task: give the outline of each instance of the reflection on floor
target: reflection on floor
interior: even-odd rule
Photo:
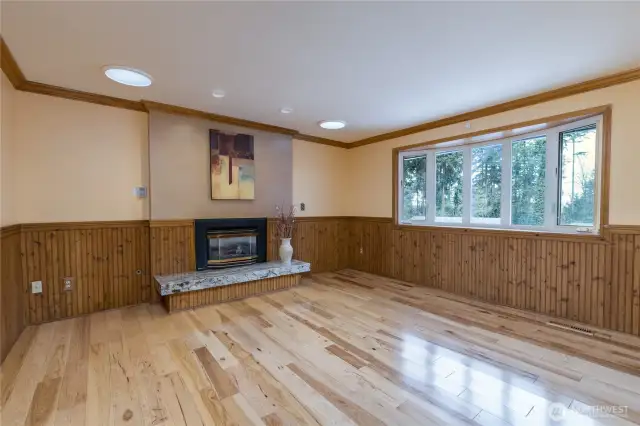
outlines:
[[[533,319],[531,315],[477,303],[457,301],[436,291],[350,270],[316,275],[296,289],[170,315],[159,305],[143,305],[27,328],[2,367],[2,425],[176,425],[251,424],[430,425],[480,424],[487,425],[627,425],[640,423],[640,339],[619,336],[616,344],[549,327]]]

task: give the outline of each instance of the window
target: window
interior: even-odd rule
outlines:
[[[441,221],[462,222],[463,160],[463,155],[462,151],[454,151],[450,152],[442,152],[436,154],[436,213],[435,221]]]
[[[422,225],[457,226],[573,233],[599,233],[599,187],[601,155],[600,141],[602,115],[550,128],[538,125],[528,130],[541,129],[527,134],[517,134],[519,129],[472,138],[463,145],[399,152],[400,192],[401,196],[398,203],[400,222]]]
[[[559,193],[560,217],[560,225],[584,226],[589,227],[594,226],[596,165],[596,126],[592,125],[584,128],[560,132],[561,149],[560,162],[560,189]]]
[[[471,183],[472,187],[471,216],[471,222],[481,224],[500,224],[502,196],[502,144],[496,144],[488,146],[472,148]]]
[[[542,137],[513,141],[511,146],[512,152],[511,160],[512,166],[511,223],[515,225],[540,226],[544,224],[545,198],[546,186],[545,182],[546,166],[546,137]]]
[[[426,219],[426,156],[420,156],[408,157],[403,159],[403,175],[402,179],[403,189],[402,193],[403,201],[402,220],[409,221]]]

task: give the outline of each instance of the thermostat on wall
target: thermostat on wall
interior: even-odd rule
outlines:
[[[139,187],[135,187],[134,190],[134,195],[138,198],[146,198],[147,196],[147,188],[143,186]]]

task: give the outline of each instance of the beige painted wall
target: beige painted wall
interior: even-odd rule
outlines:
[[[21,223],[86,221],[140,220],[148,217],[148,201],[137,199],[132,192],[135,186],[148,185],[147,115],[143,113],[53,97],[22,92],[15,92],[15,124],[14,128],[15,150],[12,157],[15,167],[11,175],[16,193],[14,198],[15,220]]]
[[[613,104],[612,125],[612,145],[610,201],[610,224],[640,225],[640,192],[637,187],[640,180],[640,168],[637,163],[640,158],[640,133],[638,125],[640,118],[640,81],[616,86],[487,117],[472,121],[471,129],[464,128],[464,123],[448,126],[400,138],[352,149],[347,151],[351,185],[347,199],[347,211],[349,215],[360,216],[391,217],[392,211],[392,148],[481,130],[607,104]]]
[[[151,219],[156,220],[195,218],[243,217],[265,217],[275,215],[275,204],[291,205],[292,195],[292,140],[290,136],[257,131],[213,122],[201,119],[155,112],[149,114],[149,128],[151,179],[150,189]],[[255,200],[210,200],[209,129],[238,133],[254,134],[255,167],[256,179]]]
[[[2,79],[2,137],[0,185],[2,202],[0,223],[5,226],[15,223],[106,220],[132,220],[149,218],[149,201],[135,199],[132,187],[149,184],[147,114],[63,99],[15,91],[3,74]],[[305,202],[307,209],[299,216],[391,216],[391,151],[393,147],[461,134],[469,132],[462,123],[350,150],[346,150],[302,141],[282,143],[290,148],[282,151],[276,167],[267,167],[265,173],[277,173],[284,186],[267,185],[265,189],[258,188],[259,201],[212,202],[208,196],[208,164],[205,160],[209,123],[203,120],[197,125],[206,131],[196,131],[191,118],[175,117],[166,119],[160,141],[172,141],[156,160],[150,190],[155,208],[153,219],[169,219],[248,215],[271,215],[275,202]],[[610,217],[611,224],[640,224],[640,192],[635,189],[640,176],[637,160],[640,156],[640,133],[636,130],[640,112],[640,82],[633,82],[472,121],[472,131],[489,128],[610,103],[613,107]],[[278,151],[260,153],[258,144],[256,157],[264,158]],[[184,148],[195,145],[204,150],[204,154]],[[266,133],[266,138],[289,139]],[[233,130],[229,126],[215,125],[222,130]],[[258,162],[259,176],[265,176]],[[204,179],[197,178],[203,171],[207,174]]]
[[[16,191],[14,187],[14,181],[11,176],[16,167],[14,155],[15,151],[14,123],[15,119],[15,101],[16,91],[3,72],[1,74],[0,97],[1,120],[0,125],[0,226],[8,226],[18,223],[15,210],[15,197]]]
[[[347,214],[347,199],[348,191],[346,187],[349,180],[349,173],[347,159],[347,150],[330,146],[298,140],[294,140],[293,147],[293,201],[298,208],[298,216],[343,216]],[[306,210],[302,212],[299,207],[304,201]]]
[[[258,173],[280,177],[259,181],[257,202],[243,201],[213,202],[208,197],[208,163],[203,162],[197,150],[184,151],[185,144],[204,147],[206,159],[210,124],[204,120],[198,124],[206,131],[196,131],[189,119],[169,119],[161,130],[162,136],[171,135],[182,142],[171,146],[154,169],[152,185],[149,177],[148,114],[16,91],[2,73],[2,143],[0,167],[1,224],[106,220],[137,220],[150,218],[150,199],[140,200],[133,196],[133,187],[148,184],[156,205],[154,219],[252,215],[271,216],[276,199],[283,203],[306,202],[306,212],[299,212],[299,216],[329,216],[346,214],[345,180],[347,181],[346,150],[302,141],[291,142],[290,138],[279,135],[250,131],[266,142],[257,146],[258,158],[279,157],[258,163]],[[193,161],[205,167],[207,173],[204,179],[194,179]],[[231,131],[233,127],[213,124],[212,128]],[[176,185],[180,179],[192,179],[188,185]],[[283,148],[260,151],[267,145]],[[280,179],[280,185],[270,184]]]

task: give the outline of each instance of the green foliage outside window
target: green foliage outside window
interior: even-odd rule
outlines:
[[[546,136],[512,142],[512,195],[511,199],[512,209],[512,223],[518,225],[540,226],[544,224],[545,194],[546,186],[545,181],[546,159]]]
[[[541,226],[545,225],[546,172],[555,173],[553,169],[547,171],[547,142],[559,143],[558,176],[558,194],[557,198],[559,213],[557,219],[558,225],[591,226],[595,223],[596,139],[596,125],[560,132],[560,141],[547,141],[546,136],[532,137],[511,142],[511,221],[512,225]],[[477,223],[500,223],[502,198],[503,144],[470,147],[471,173],[471,221]],[[463,179],[464,159],[463,150],[435,152],[435,179],[435,218],[463,218]],[[403,158],[402,173],[402,205],[401,220],[406,221],[427,219],[427,155]]]
[[[415,218],[423,220],[426,218],[426,156],[415,157],[405,158],[403,162],[403,202],[402,221],[409,221]]]
[[[561,177],[560,224],[565,225],[590,226],[594,224],[595,183],[596,175],[595,164],[596,160],[596,127],[594,125],[585,128],[562,132],[560,137],[561,141]]]
[[[463,189],[463,155],[462,151],[453,151],[451,152],[438,153],[436,156],[436,216],[441,217],[450,217],[455,218],[462,217],[463,209],[462,195]]]
[[[502,145],[491,145],[472,149],[472,197],[473,195],[471,216],[475,218],[500,218],[501,214],[502,158]]]

